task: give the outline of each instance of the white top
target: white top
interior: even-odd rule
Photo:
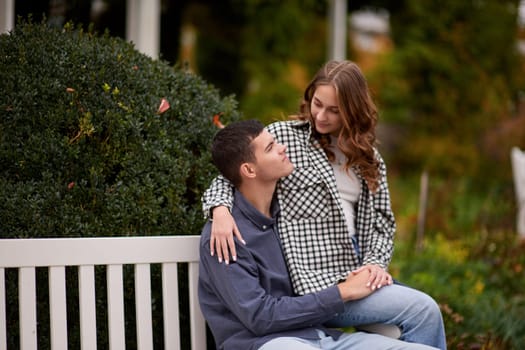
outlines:
[[[342,206],[351,237],[355,234],[355,209],[360,193],[360,183],[354,171],[350,167],[347,172],[344,169],[344,165],[346,161],[346,157],[339,149],[336,145],[337,141],[336,137],[331,137],[331,142],[332,146],[331,149],[335,155],[335,161],[330,163],[334,171],[338,191],[339,191],[342,201]]]

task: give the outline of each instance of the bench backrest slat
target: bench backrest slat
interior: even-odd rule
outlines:
[[[68,349],[68,334],[66,276],[66,267],[72,266],[78,270],[80,333],[81,349],[96,349],[97,344],[95,267],[101,265],[106,267],[108,340],[110,350],[124,350],[126,346],[124,295],[124,265],[134,265],[134,275],[136,334],[137,349],[153,350],[155,332],[153,328],[152,309],[151,264],[159,264],[161,269],[164,334],[164,348],[180,350],[181,342],[179,311],[178,263],[188,263],[188,278],[190,321],[190,337],[193,350],[206,350],[206,333],[205,322],[198,303],[197,292],[199,249],[199,236],[156,236],[152,237],[14,239],[0,239],[0,350],[6,350],[9,337],[6,328],[6,284],[5,273],[8,268],[18,269],[19,297],[20,346],[22,350],[32,350],[38,348],[36,305],[36,267],[48,268],[49,294],[50,340],[52,349]]]
[[[153,350],[152,318],[151,297],[150,269],[148,264],[137,264],[135,267],[135,301],[136,309],[137,331],[137,344],[138,348],[146,350]]]
[[[67,349],[67,323],[66,288],[65,267],[61,266],[54,266],[49,268],[49,292],[50,314],[51,347],[53,349]]]
[[[162,285],[163,308],[164,320],[164,335],[165,349],[169,349],[180,350],[180,346],[179,342],[180,336],[179,307],[179,293],[177,285],[178,275],[177,265],[174,263],[166,263],[162,265],[162,272],[161,270],[163,284]]]
[[[6,318],[6,304],[5,281],[5,269],[0,266],[0,325],[7,325]],[[6,327],[0,327],[0,349],[6,348],[7,340],[7,332]]]
[[[108,312],[109,347],[112,350],[125,350],[125,326],[124,308],[123,275],[122,265],[117,264],[113,264],[107,266]]]
[[[108,237],[86,238],[55,238],[33,239],[0,239],[0,267],[13,267],[64,266],[97,265],[126,264],[176,262],[198,262],[198,236],[152,236],[148,237]],[[23,250],[26,254],[18,254]]]
[[[19,271],[19,298],[20,320],[20,346],[21,350],[36,350],[37,348],[36,300],[36,294],[35,267],[22,267]]]
[[[97,343],[96,318],[95,280],[94,265],[81,265],[78,270],[79,278],[79,305],[80,327],[80,335],[81,349],[96,349]]]
[[[199,268],[197,262],[189,263],[189,284],[190,294],[189,298],[190,308],[190,314],[196,316],[190,320],[190,327],[192,343],[196,345],[196,348],[202,349],[206,349],[206,341],[205,337],[200,336],[205,333],[205,321],[203,316],[200,310],[198,299],[198,294],[197,290],[198,286],[198,272]]]

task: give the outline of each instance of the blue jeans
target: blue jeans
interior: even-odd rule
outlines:
[[[344,312],[340,314],[325,324],[325,326],[334,328],[347,327],[379,323],[398,325],[401,332],[400,340],[413,343],[426,344],[443,350],[446,349],[446,340],[443,319],[438,305],[429,295],[398,283],[388,286],[384,286],[367,297],[359,300],[346,302]]]
[[[316,349],[328,350],[372,349],[407,350],[436,350],[435,348],[420,344],[409,343],[399,340],[375,334],[370,334],[362,332],[350,333],[346,333],[342,335],[336,340],[324,334],[324,332],[319,331],[319,340],[310,340],[293,337],[284,337],[276,338],[266,343],[257,350],[318,350]]]

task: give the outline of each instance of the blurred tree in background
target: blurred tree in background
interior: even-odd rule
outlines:
[[[456,1],[424,2],[413,0],[405,0],[400,7],[391,11],[392,36],[396,49],[385,59],[372,79],[378,92],[383,119],[402,128],[403,136],[394,161],[397,165],[417,169],[426,168],[432,173],[449,176],[484,175],[478,179],[483,183],[494,177],[509,177],[510,171],[494,165],[500,162],[507,162],[511,145],[525,145],[525,116],[517,114],[520,92],[525,87],[523,57],[519,55],[516,44],[518,0],[508,1]],[[521,116],[521,130],[515,130],[514,134],[498,134],[499,129]]]
[[[445,232],[448,236],[459,237],[462,232],[474,229],[514,229],[515,205],[509,157],[511,146],[525,147],[525,103],[523,96],[525,85],[524,54],[517,51],[517,38],[524,29],[518,26],[518,0],[506,1],[461,1],[423,2],[408,0],[389,6],[392,27],[391,34],[395,47],[368,76],[378,98],[382,120],[391,134],[385,136],[386,145],[385,150],[391,166],[401,173],[415,176],[427,170],[431,177],[427,226],[434,232]]]
[[[268,122],[285,118],[297,110],[303,90],[313,74],[326,58],[326,2],[313,0],[294,0],[286,2],[272,1],[251,1],[244,2],[245,13],[248,19],[243,35],[243,70],[249,78],[247,86],[240,99],[241,109],[247,117],[256,117]]]

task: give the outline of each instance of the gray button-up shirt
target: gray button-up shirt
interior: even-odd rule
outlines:
[[[230,261],[229,265],[218,263],[217,258],[210,255],[210,236],[211,226],[208,221],[201,234],[199,282],[199,299],[202,312],[207,321],[219,349],[257,349],[271,339],[285,336],[318,339],[317,328],[337,339],[341,333],[336,330],[325,329],[321,324],[344,310],[344,304],[336,285],[316,293],[299,296],[294,295],[284,258],[282,254],[276,222],[278,208],[275,200],[272,209],[273,218],[266,217],[253,207],[239,192],[235,192],[232,214],[247,244],[237,244],[237,262]]]

